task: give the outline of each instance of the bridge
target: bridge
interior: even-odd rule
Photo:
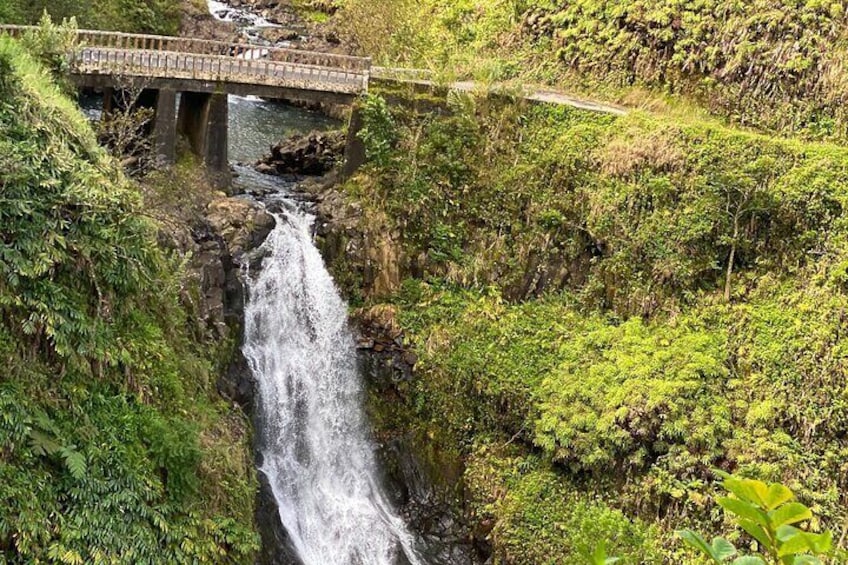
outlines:
[[[143,90],[142,103],[155,109],[152,130],[154,147],[159,158],[166,162],[174,162],[177,134],[184,134],[188,139],[194,152],[202,158],[216,185],[225,186],[229,181],[229,168],[227,156],[228,94],[349,105],[357,95],[367,91],[371,72],[371,59],[310,51],[177,37],[84,30],[77,31],[77,48],[67,56],[72,79],[79,87],[102,89],[104,93],[104,110],[111,111],[115,90],[133,88]],[[31,26],[0,25],[0,32],[16,37],[38,28]]]
[[[177,134],[185,135],[195,153],[203,159],[216,185],[226,186],[230,180],[227,154],[228,94],[261,96],[268,98],[348,105],[375,80],[428,90],[436,86],[430,72],[422,70],[372,67],[371,59],[318,52],[179,37],[83,30],[77,30],[77,47],[68,57],[72,79],[79,87],[99,89],[104,92],[104,110],[108,113],[117,99],[114,92],[129,88],[143,88],[142,104],[155,109],[151,135],[157,155],[164,162],[174,162]],[[626,114],[626,109],[546,89],[524,91],[520,94],[531,103],[566,105],[587,111],[618,115]],[[16,37],[39,28],[32,26],[0,25],[0,32]],[[480,85],[472,82],[455,82],[446,87],[459,91],[476,92]],[[349,149],[355,156],[353,163],[363,160],[362,149],[354,142]],[[351,129],[359,128],[359,116],[351,115]]]

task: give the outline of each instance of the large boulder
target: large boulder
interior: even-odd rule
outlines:
[[[266,174],[315,176],[328,173],[339,163],[343,160],[345,147],[345,136],[343,132],[313,132],[306,135],[295,135],[283,141],[271,148],[271,153],[255,164],[258,171]]]
[[[274,227],[275,223],[274,217],[256,202],[243,198],[232,197],[228,198],[218,198],[211,201],[207,208],[206,219],[215,233],[221,236],[226,244],[229,253],[236,263],[239,263],[244,254],[259,247]]]

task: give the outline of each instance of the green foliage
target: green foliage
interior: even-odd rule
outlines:
[[[71,0],[4,0],[0,5],[0,23],[36,24],[43,14],[47,13],[56,21],[61,21],[67,18],[75,18],[79,23],[80,27],[90,29],[101,29],[127,32],[175,35],[179,29],[181,10],[181,3],[177,0],[111,0],[99,1],[87,0],[83,1]]]
[[[0,387],[0,552],[9,563],[57,562],[64,563],[198,563],[251,562],[258,544],[253,528],[253,500],[256,486],[249,461],[250,443],[244,418],[218,397],[211,377],[216,346],[191,334],[191,321],[180,301],[186,283],[177,258],[167,256],[157,243],[158,226],[146,217],[139,190],[122,175],[119,166],[100,148],[86,119],[18,43],[0,37],[0,67],[9,69],[0,86],[0,356],[4,363]]]
[[[619,466],[645,467],[668,453],[672,446],[684,446],[696,457],[708,462],[719,453],[723,443],[731,433],[730,408],[722,399],[728,376],[724,362],[727,357],[725,344],[721,334],[684,322],[673,325],[646,326],[641,320],[634,319],[617,326],[591,324],[576,331],[573,338],[563,342],[559,352],[560,366],[540,384],[540,417],[536,425],[535,441],[555,458],[577,469],[601,469]]]
[[[374,96],[366,96],[360,106],[364,126],[357,134],[365,145],[367,157],[379,167],[388,167],[391,163],[392,152],[397,142],[397,133],[395,124],[385,99]]]
[[[640,520],[630,520],[610,502],[583,485],[571,483],[554,470],[532,457],[521,456],[518,450],[494,446],[480,446],[471,456],[465,478],[475,503],[473,507],[478,519],[487,518],[495,522],[489,537],[495,548],[496,562],[549,564],[568,563],[660,563],[660,542],[657,529]],[[598,549],[598,540],[606,540],[607,547],[618,555],[619,559],[607,558],[605,548]]]
[[[347,186],[382,223],[372,222],[364,229],[384,232],[401,231],[402,265],[415,265],[424,275],[447,276],[451,282],[466,286],[498,285],[509,298],[529,298],[546,290],[568,287],[583,294],[587,304],[609,308],[621,315],[646,315],[693,301],[702,292],[725,287],[731,299],[741,291],[746,270],[785,272],[808,261],[824,244],[824,235],[841,212],[848,179],[848,154],[843,148],[768,138],[707,123],[679,123],[636,114],[618,119],[565,108],[526,107],[479,99],[474,105],[452,104],[448,115],[415,113],[415,98],[405,106],[364,113],[365,129],[374,138],[372,154],[380,155],[362,175]]]
[[[36,29],[26,32],[22,37],[22,45],[45,67],[50,71],[55,81],[61,85],[66,92],[72,92],[71,86],[67,84],[69,67],[68,66],[68,55],[77,48],[77,29],[76,20],[72,17],[68,20],[63,20],[60,25],[55,24],[46,10],[39,21]]]
[[[387,66],[401,65],[436,70],[450,69],[451,78],[544,83],[601,96],[615,96],[638,103],[646,97],[641,91],[651,88],[654,98],[669,94],[684,96],[737,123],[787,132],[802,132],[813,137],[845,139],[848,134],[848,121],[842,101],[846,90],[846,75],[842,65],[848,46],[846,7],[840,2],[793,2],[782,0],[734,3],[718,0],[683,2],[675,0],[578,0],[566,3],[543,0],[483,0],[400,2],[391,11],[369,0],[345,0],[338,24],[357,40],[365,52]]]
[[[593,551],[585,551],[584,556],[588,565],[612,565],[619,562],[621,559],[617,557],[608,557],[606,550],[606,546],[603,542],[594,547]]]
[[[685,542],[719,564],[732,560],[732,565],[764,565],[768,562],[780,565],[821,564],[820,560],[816,557],[829,552],[832,546],[832,533],[828,531],[817,535],[800,529],[794,525],[812,519],[813,513],[807,506],[793,501],[794,495],[791,490],[779,483],[766,484],[760,481],[725,475],[723,485],[734,497],[720,497],[717,502],[758,545],[758,553],[736,557],[737,549],[724,538],[718,537],[708,544],[701,535],[685,529],[678,533]]]
[[[841,470],[848,450],[842,430],[848,416],[844,393],[844,345],[838,337],[845,329],[848,299],[840,289],[821,280],[797,285],[762,278],[743,304],[718,305],[707,299],[672,318],[622,320],[581,310],[577,297],[552,295],[511,305],[492,289],[483,294],[408,280],[397,298],[400,325],[406,330],[408,343],[419,355],[416,380],[398,385],[411,418],[391,426],[421,428],[435,441],[473,455],[477,443],[491,436],[522,447],[535,444],[544,458],[557,462],[550,472],[561,481],[574,481],[574,492],[600,492],[611,501],[610,506],[649,522],[661,514],[663,528],[697,524],[700,530],[719,532],[721,518],[705,496],[711,468],[718,465],[789,485],[814,507],[813,528],[836,527],[846,519]],[[531,539],[552,533],[519,521],[503,522],[495,546],[515,536]],[[500,488],[487,476],[468,479],[508,497],[516,487],[511,483]],[[669,549],[662,554],[672,562],[695,563]],[[549,510],[550,499],[540,503],[540,514]],[[591,487],[581,483],[582,477],[591,477]]]
[[[583,520],[611,514],[658,528],[647,537],[655,551],[636,558],[614,545],[610,551],[636,562],[703,563],[672,542],[672,529],[695,526],[713,536],[724,529],[720,507],[710,500],[711,467],[786,485],[810,505],[809,532],[841,528],[848,518],[844,461],[848,458],[845,336],[848,304],[848,224],[844,218],[848,193],[848,155],[844,147],[771,137],[695,119],[674,119],[637,112],[618,118],[564,108],[529,106],[497,99],[450,100],[395,91],[385,93],[402,103],[388,108],[393,132],[389,155],[370,162],[344,189],[363,206],[364,234],[391,238],[401,277],[415,277],[387,299],[365,285],[366,297],[395,301],[408,346],[418,354],[417,378],[396,387],[412,416],[405,424],[472,459],[466,478],[478,516],[495,521],[490,538],[501,560],[518,563],[571,562],[580,557],[559,529],[581,537]],[[761,123],[798,118],[793,109],[810,108],[810,98],[778,101],[789,86],[753,109]],[[737,533],[702,547],[722,560],[749,538]],[[454,22],[452,30],[474,25],[488,14],[489,2]],[[507,455],[497,451],[478,466],[480,444],[510,446]],[[765,20],[778,33],[790,21],[772,10]],[[545,5],[545,11],[561,13],[587,4]],[[720,102],[725,83],[705,92]],[[592,549],[599,538],[587,536],[581,545]],[[605,15],[596,24],[601,31],[612,18]],[[790,12],[821,8],[792,6]]]

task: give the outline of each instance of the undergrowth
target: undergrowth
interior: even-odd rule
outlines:
[[[0,379],[0,547],[4,561],[77,563],[250,562],[259,542],[253,528],[253,499],[256,485],[250,458],[250,429],[242,413],[217,395],[214,381],[218,344],[198,337],[180,298],[186,293],[181,258],[165,252],[157,242],[158,226],[146,216],[139,189],[125,178],[116,163],[98,146],[94,133],[78,109],[54,85],[46,73],[16,43],[0,37],[0,183],[0,351],[5,364]]]

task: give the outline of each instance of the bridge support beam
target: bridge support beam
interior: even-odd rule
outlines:
[[[169,165],[175,163],[176,151],[176,91],[169,89],[161,89],[157,91],[152,132],[154,154],[158,163]]]
[[[177,130],[187,137],[194,153],[202,159],[214,187],[224,189],[228,187],[231,181],[231,177],[228,160],[228,99],[225,93],[207,93],[183,92],[181,98],[177,121]]]
[[[351,110],[349,119],[346,139],[345,158],[341,173],[343,179],[349,178],[366,162],[366,156],[365,145],[358,135],[364,125],[360,105],[354,104]]]

